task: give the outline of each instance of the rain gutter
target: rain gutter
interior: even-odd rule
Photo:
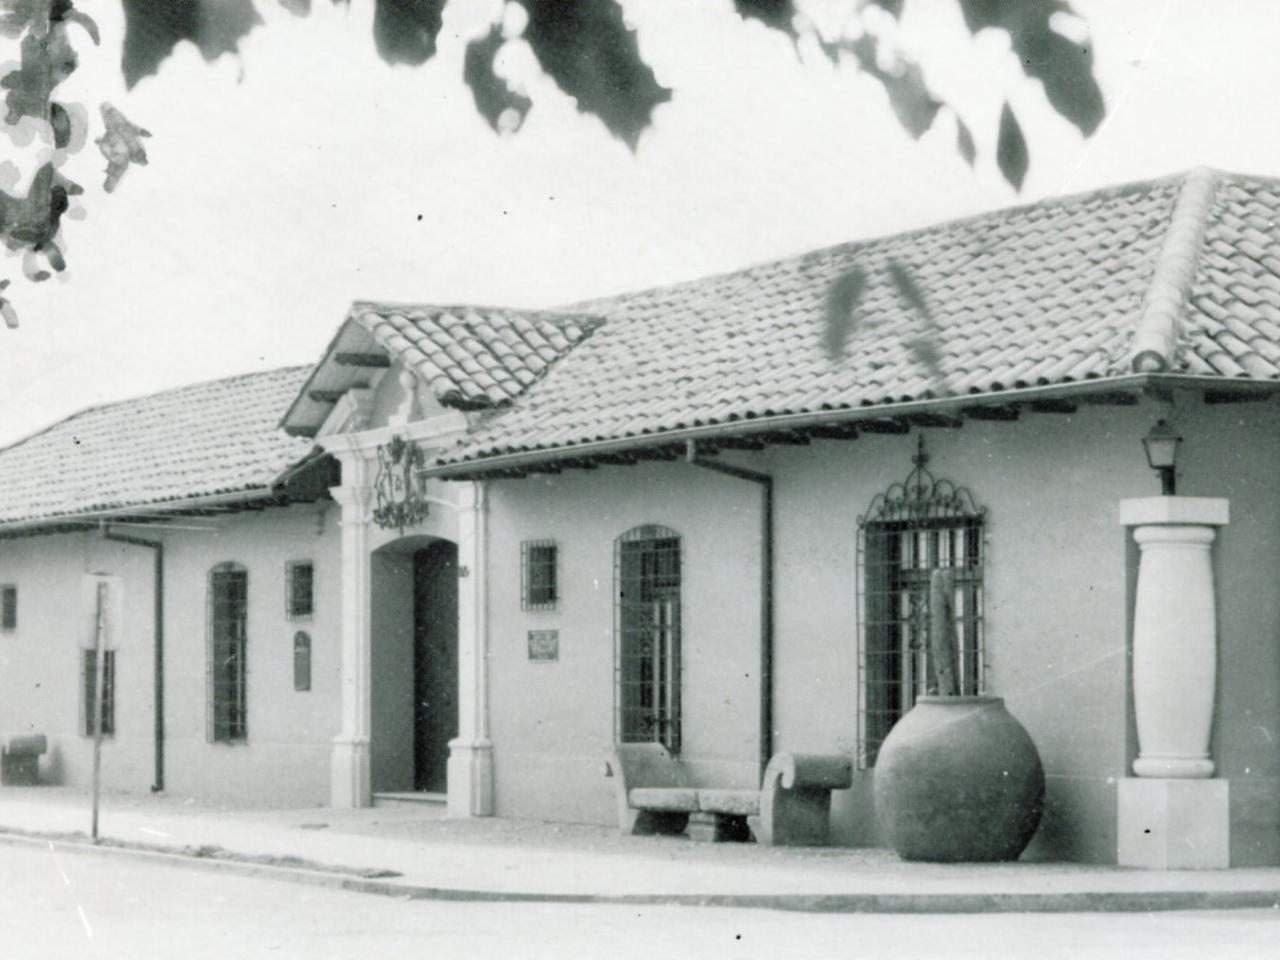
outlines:
[[[759,684],[760,694],[759,717],[759,777],[763,783],[764,772],[773,752],[774,660],[774,512],[773,479],[770,475],[700,456],[697,450],[697,440],[689,439],[686,443],[686,462],[698,467],[758,484],[761,488],[760,540],[761,544],[760,571],[760,647]]]
[[[132,536],[110,533],[104,520],[101,528],[102,538],[107,541],[150,549],[154,558],[153,591],[154,604],[153,615],[153,694],[154,716],[154,779],[150,790],[154,793],[163,791],[165,786],[164,752],[165,736],[164,711],[164,597],[165,581],[164,546],[162,542]]]
[[[1051,399],[1066,399],[1153,389],[1186,389],[1245,395],[1280,393],[1280,381],[1236,377],[1148,373],[1137,373],[1064,384],[1012,389],[978,394],[879,404],[825,411],[775,415],[660,431],[619,438],[515,452],[425,467],[419,474],[443,479],[471,477],[478,474],[542,465],[558,459],[588,457],[725,436],[749,436],[753,434],[803,429],[808,427],[852,423],[865,419],[885,419],[923,413],[953,413],[965,407],[1015,404]]]
[[[99,510],[92,510],[17,521],[0,522],[0,533],[34,530],[56,533],[58,527],[76,525],[97,525],[104,521],[149,517],[162,518],[166,515],[194,510],[241,505],[277,497],[280,493],[273,487],[262,487],[231,493],[194,497],[185,499]]]

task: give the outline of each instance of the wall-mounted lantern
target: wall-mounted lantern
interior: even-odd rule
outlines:
[[[1162,486],[1162,496],[1175,496],[1176,488],[1175,465],[1178,446],[1183,440],[1165,420],[1161,419],[1155,424],[1142,441],[1150,467],[1159,473]]]

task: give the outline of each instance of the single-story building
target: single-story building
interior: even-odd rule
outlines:
[[[554,311],[356,302],[315,367],[235,378],[84,412],[0,453],[0,733],[44,732],[52,742],[50,777],[84,783],[91,682],[85,651],[105,632],[113,715],[103,768],[115,786],[358,807],[395,793],[447,800],[450,813],[608,824],[616,815],[600,762],[616,741],[660,741],[702,786],[755,788],[769,756],[783,750],[851,755],[855,783],[833,797],[832,834],[843,845],[882,843],[869,789],[880,742],[930,681],[923,631],[929,571],[954,568],[966,688],[1000,696],[1036,742],[1047,776],[1046,814],[1029,856],[1078,861],[1205,865],[1280,863],[1280,594],[1272,585],[1280,563],[1280,436],[1274,426],[1280,374],[1280,184],[1256,177],[1196,172],[1040,203]],[[1143,448],[1176,450],[1163,490]]]

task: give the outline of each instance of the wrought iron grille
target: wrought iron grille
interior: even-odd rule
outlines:
[[[311,561],[291,561],[286,564],[286,614],[289,621],[310,619],[314,611],[314,567]]]
[[[522,609],[532,611],[547,611],[556,609],[558,598],[557,569],[558,549],[555,540],[529,540],[521,543],[522,584]]]
[[[98,714],[96,697],[97,664],[96,649],[81,649],[81,683],[82,695],[81,734],[87,736],[94,736]],[[114,735],[115,677],[115,650],[103,650],[103,665],[102,732],[104,736]]]
[[[7,630],[16,630],[17,618],[17,587],[13,585],[1,585],[0,590],[0,629]]]
[[[674,754],[681,748],[681,572],[680,537],[675,531],[656,525],[644,525],[623,533],[615,542],[616,634],[615,661],[617,703],[615,735],[622,742],[660,741]]]
[[[212,569],[209,576],[208,603],[208,727],[209,739],[214,742],[241,741],[247,739],[247,596],[248,574],[246,569],[234,563],[223,563]]]
[[[946,480],[936,480],[928,470],[922,439],[910,476],[877,496],[859,522],[859,543],[861,642],[859,661],[863,701],[859,756],[864,766],[873,766],[880,746],[892,727],[914,704],[917,696],[937,689],[928,650],[929,587],[932,570],[950,568],[955,578],[954,606],[957,629],[961,693],[976,694],[984,690],[983,607],[984,535],[985,510],[976,506],[970,493]]]

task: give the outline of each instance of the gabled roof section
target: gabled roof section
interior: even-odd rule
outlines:
[[[723,275],[582,304],[577,309],[606,316],[608,323],[508,411],[484,424],[438,460],[437,473],[466,475],[468,466],[572,457],[576,448],[633,441],[638,447],[705,427],[739,424],[744,428],[803,415],[891,416],[896,406],[945,398],[980,404],[999,401],[1010,390],[1056,388],[1157,373],[1278,379],[1280,366],[1280,185],[1269,179],[1196,170],[1179,176],[1030,204],[890,237],[852,243]],[[866,279],[841,356],[834,360],[823,348],[827,302],[834,283],[857,269]],[[911,306],[890,279],[894,265],[905,269],[925,297],[927,316]],[[940,380],[929,367],[921,342],[935,346]]]
[[[198,384],[126,401],[89,408],[0,451],[0,526],[77,518],[134,507],[144,512],[176,503],[235,494],[269,496],[295,465],[306,459],[313,445],[285,435],[274,424],[279,411],[296,393],[311,368],[293,367]]]
[[[441,405],[463,410],[495,409],[510,404],[602,323],[601,317],[578,311],[556,312],[468,306],[460,307],[356,302],[313,374],[280,423],[292,433],[314,434],[327,416],[336,397],[349,388],[369,386],[371,369],[396,363],[415,373]]]

